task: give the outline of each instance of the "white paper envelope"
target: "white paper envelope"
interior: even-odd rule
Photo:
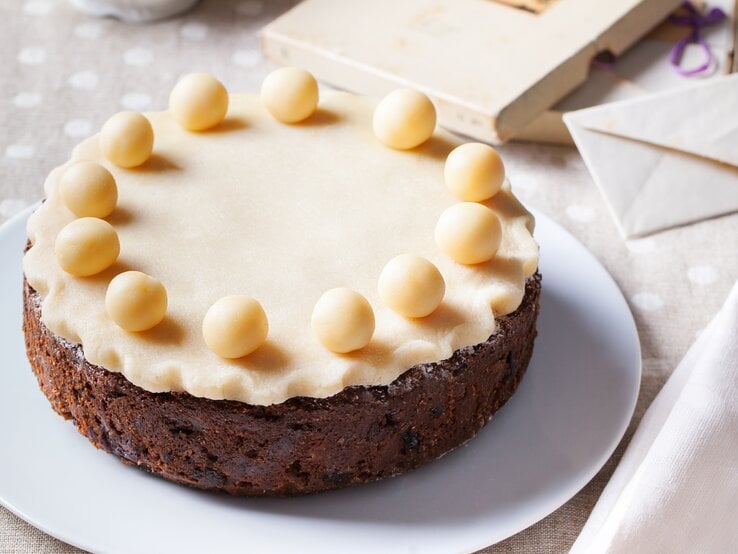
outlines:
[[[662,230],[733,212],[738,210],[738,74],[717,78],[689,87],[567,113],[564,120],[595,182],[602,192],[625,238],[647,235]]]

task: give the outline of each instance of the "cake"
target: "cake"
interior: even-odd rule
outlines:
[[[172,91],[167,112],[117,114],[74,150],[70,161],[52,171],[45,184],[45,200],[28,222],[28,245],[24,260],[24,331],[29,361],[50,404],[96,446],[165,479],[203,489],[255,496],[298,495],[372,481],[406,472],[435,459],[473,438],[515,391],[532,355],[541,284],[531,215],[514,196],[497,153],[490,146],[463,142],[436,127],[434,105],[419,92],[400,88],[380,101],[337,91],[320,92],[309,72],[285,67],[266,77],[260,95],[228,94],[220,82],[204,73],[185,76]]]

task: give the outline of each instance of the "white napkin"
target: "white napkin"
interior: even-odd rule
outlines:
[[[583,530],[572,549],[571,553],[625,553],[642,552],[665,553],[696,552],[721,553],[738,552],[738,282],[736,282],[724,306],[691,348],[645,414],[618,467],[602,494]]]
[[[581,110],[565,114],[564,120],[593,178],[605,197],[623,235],[627,238],[643,235],[707,218],[738,211],[738,74],[708,80],[694,86]]]

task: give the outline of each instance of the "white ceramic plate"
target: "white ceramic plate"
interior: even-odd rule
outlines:
[[[619,442],[631,417],[640,383],[640,348],[632,316],[618,288],[597,260],[575,239],[548,218],[537,213],[537,237],[541,245],[541,271],[544,277],[539,333],[532,362],[518,392],[474,441],[437,461],[404,476],[369,485],[293,499],[247,499],[200,492],[172,484],[120,463],[116,458],[95,449],[68,423],[54,413],[39,389],[25,356],[21,328],[21,261],[27,212],[0,228],[0,350],[4,358],[0,368],[0,502],[28,522],[58,538],[88,550],[103,552],[293,552],[312,553],[466,552],[495,543],[536,522],[568,500],[597,473]]]

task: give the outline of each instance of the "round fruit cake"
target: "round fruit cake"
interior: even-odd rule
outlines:
[[[96,446],[166,479],[200,488],[244,495],[296,495],[362,483],[402,473],[440,456],[472,438],[515,391],[531,358],[539,306],[538,248],[532,236],[533,218],[513,195],[498,154],[488,145],[461,142],[436,127],[435,108],[425,95],[403,88],[379,101],[342,92],[320,92],[311,74],[295,68],[282,68],[266,78],[260,95],[229,95],[219,80],[204,74],[187,75],[173,88],[168,111],[143,114],[120,112],[74,150],[71,160],[51,173],[45,184],[45,201],[28,221],[29,244],[24,259],[24,330],[29,361],[50,404]]]

